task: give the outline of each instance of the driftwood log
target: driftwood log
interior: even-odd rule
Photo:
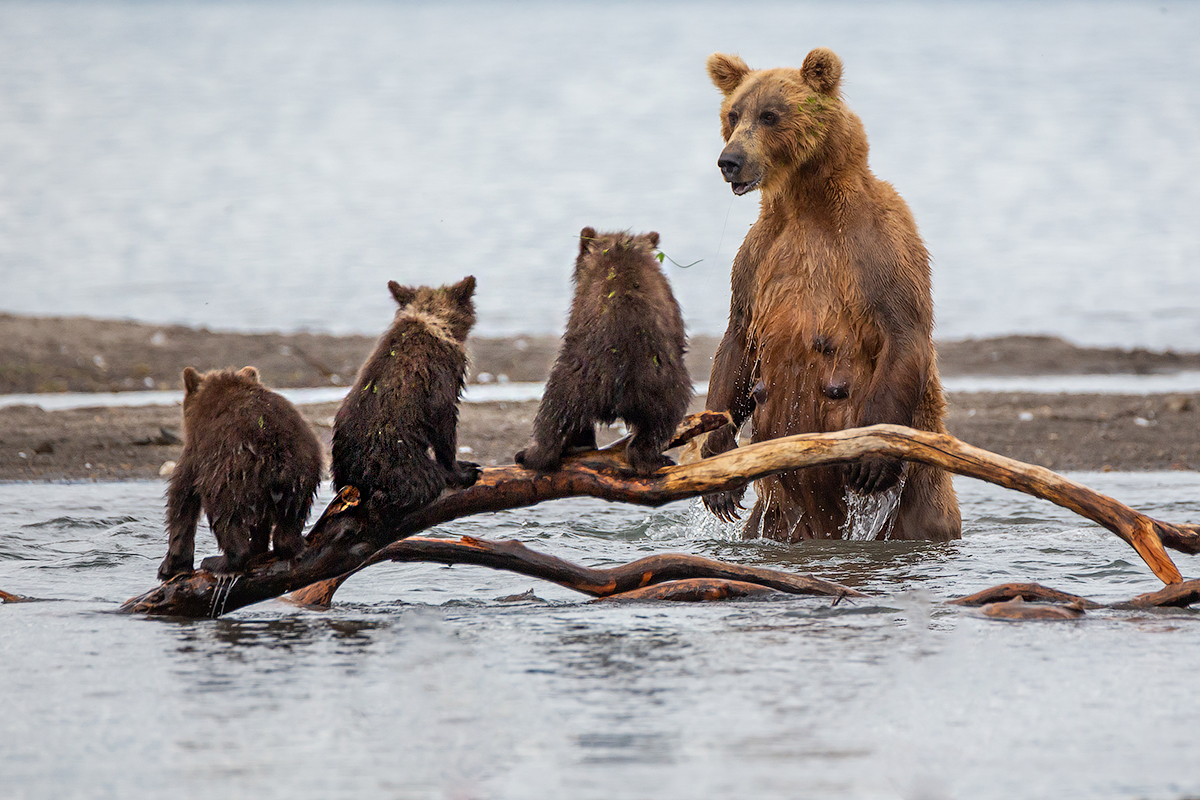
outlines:
[[[614,568],[589,568],[535,551],[516,541],[497,542],[471,537],[448,539],[417,537],[394,542],[371,556],[363,567],[384,561],[471,564],[509,571],[552,582],[594,597],[610,599],[649,599],[648,586],[672,596],[660,599],[681,599],[723,592],[728,596],[748,596],[747,586],[755,586],[763,591],[841,597],[862,597],[861,592],[811,576],[793,574],[769,569],[738,565],[687,554],[665,554],[649,556]],[[290,601],[312,607],[328,607],[333,594],[347,575],[332,580],[319,582],[292,593]],[[665,586],[689,581],[686,586]]]
[[[968,596],[951,600],[951,604],[978,607],[1005,603],[1017,599],[1077,608],[1081,610],[1106,608],[1122,610],[1131,610],[1170,607],[1184,608],[1200,601],[1200,580],[1190,580],[1168,585],[1157,591],[1140,595],[1130,600],[1104,605],[1085,598],[1063,592],[1034,583],[1009,583],[990,588]]]
[[[331,503],[309,536],[309,547],[293,563],[264,558],[239,575],[217,575],[203,570],[181,576],[126,602],[121,608],[128,612],[196,617],[213,616],[359,570],[387,546],[429,527],[471,514],[524,507],[547,500],[589,495],[607,500],[654,506],[724,490],[769,474],[811,466],[851,462],[871,454],[927,463],[1054,502],[1102,525],[1130,544],[1164,584],[1180,584],[1183,578],[1163,546],[1187,553],[1200,553],[1200,525],[1160,522],[1045,468],[1016,461],[964,443],[948,435],[919,431],[899,426],[879,425],[824,434],[804,434],[745,446],[692,464],[664,468],[649,476],[634,476],[624,470],[619,448],[588,452],[567,458],[561,470],[544,476],[515,466],[484,468],[478,482],[468,489],[447,494],[389,527],[369,526],[355,513],[356,493],[350,487]],[[727,422],[724,416],[707,412],[689,418],[674,445]]]

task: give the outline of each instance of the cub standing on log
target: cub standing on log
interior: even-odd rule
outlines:
[[[161,580],[193,570],[195,529],[201,509],[205,512],[225,559],[221,571],[240,572],[252,557],[266,553],[272,540],[277,558],[292,558],[304,548],[303,528],[320,481],[322,465],[321,448],[313,431],[292,404],[260,383],[256,368],[248,366],[240,370],[200,373],[189,367],[182,372],[185,389],[183,412],[184,448],[170,479],[167,497],[168,554],[157,572]]]
[[[357,380],[336,414],[333,430],[331,473],[336,491],[350,484],[359,490],[364,509],[371,518],[389,521],[431,503],[446,487],[469,487],[478,479],[479,465],[456,460],[458,401],[463,389],[467,362],[464,343],[475,320],[473,298],[475,279],[470,275],[452,286],[409,288],[390,281],[388,287],[399,306],[391,327],[379,338],[375,351],[360,369]]]
[[[809,53],[800,69],[751,70],[738,56],[715,54],[708,59],[708,75],[724,95],[720,125],[726,145],[717,164],[736,196],[759,189],[762,211],[733,261],[730,321],[714,361],[706,407],[732,413],[738,424],[713,433],[702,450],[706,456],[735,448],[737,428],[752,413],[754,441],[884,423],[943,433],[944,401],[932,338],[933,317],[928,256],[907,206],[891,186],[869,171],[867,139],[859,118],[843,104],[840,93],[842,63],[832,51],[820,47]],[[960,514],[949,475],[940,468],[870,456],[852,464],[794,471],[758,480],[756,505],[742,535],[793,541],[809,538],[841,538],[846,532],[847,490],[866,494],[885,491],[904,480],[893,527],[878,534],[897,539],[948,540],[960,537]],[[735,519],[742,492],[732,491],[705,496],[705,505],[721,519]]]
[[[561,349],[550,375],[534,424],[534,445],[516,454],[516,462],[537,471],[558,470],[564,450],[596,448],[595,424],[623,419],[635,432],[624,453],[632,469],[644,474],[674,463],[662,453],[686,413],[692,386],[683,361],[686,339],[680,310],[654,252],[660,239],[656,232],[635,236],[625,233],[598,233],[589,227],[583,229],[574,273],[575,295]]]

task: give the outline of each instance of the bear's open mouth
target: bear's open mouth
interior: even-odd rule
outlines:
[[[749,182],[731,182],[731,187],[734,194],[740,196],[745,194],[755,189],[761,183],[762,177],[760,176]]]

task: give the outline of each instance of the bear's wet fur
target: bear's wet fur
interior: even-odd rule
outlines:
[[[322,466],[321,446],[312,429],[290,402],[261,384],[257,370],[249,366],[237,371],[227,370],[201,373],[190,367],[182,371],[185,390],[183,405],[184,449],[171,475],[167,496],[168,554],[157,572],[161,580],[193,570],[195,527],[203,509],[224,558],[221,571],[240,572],[253,557],[266,553],[272,541],[276,557],[292,558],[304,548],[303,528],[320,481]]]
[[[534,422],[534,444],[516,455],[517,463],[544,472],[559,468],[563,453],[571,449],[590,449],[596,446],[595,423],[610,424],[620,418],[634,431],[624,453],[631,468],[642,475],[674,462],[662,453],[686,413],[692,386],[683,360],[686,338],[680,310],[655,254],[659,234],[600,233],[587,226],[582,231],[574,273],[575,293],[566,331]]]
[[[701,450],[707,456],[736,447],[737,426],[752,416],[754,441],[885,423],[944,433],[944,401],[932,338],[933,316],[928,255],[909,209],[891,185],[876,178],[867,167],[868,143],[860,119],[843,104],[840,89],[843,63],[832,51],[820,47],[810,52],[799,69],[751,70],[740,57],[714,53],[707,63],[710,78],[724,96],[719,117],[725,146],[717,165],[736,196],[759,190],[761,211],[733,261],[730,323],[714,359],[707,402],[708,409],[731,412],[738,423],[711,434]],[[946,540],[960,537],[961,520],[949,474],[931,466],[871,456],[849,465],[809,468],[758,480],[756,506],[742,534],[785,540],[843,537],[847,530],[847,491],[872,494],[902,486],[892,526],[877,535],[903,539]],[[706,507],[724,520],[736,518],[741,492],[731,491],[705,496]]]
[[[372,518],[389,521],[431,503],[445,488],[467,488],[478,478],[479,466],[456,459],[458,407],[467,368],[465,341],[475,321],[475,277],[469,276],[454,285],[438,287],[405,287],[392,280],[387,286],[399,306],[390,328],[381,336],[374,351],[361,368],[354,385],[334,417],[331,473],[336,491],[350,484],[358,489],[363,500],[359,507]]]

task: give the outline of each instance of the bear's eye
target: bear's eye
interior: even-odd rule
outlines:
[[[739,113],[731,111],[728,115],[728,121],[730,125],[735,127],[739,120]]]
[[[778,115],[772,111],[764,111],[760,116],[760,120],[764,125],[771,126],[775,125],[779,119]]]

